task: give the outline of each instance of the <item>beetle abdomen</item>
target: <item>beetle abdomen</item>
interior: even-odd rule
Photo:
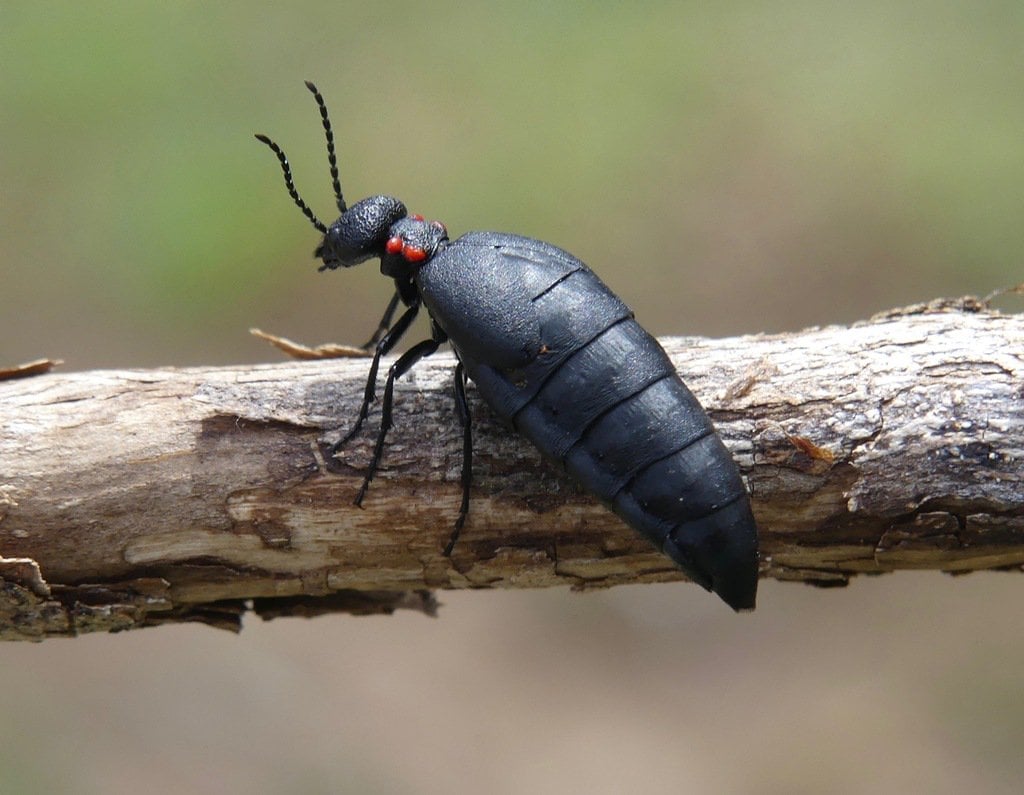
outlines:
[[[680,379],[664,350],[632,317],[630,310],[583,263],[553,245],[514,235],[475,232],[453,242],[435,256],[417,275],[422,298],[435,321],[445,330],[484,400],[550,459],[559,463],[587,489],[676,561],[690,577],[737,609],[753,607],[757,582],[757,538],[747,492],[732,459],[699,403]]]

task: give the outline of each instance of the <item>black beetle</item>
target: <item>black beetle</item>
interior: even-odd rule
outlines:
[[[448,340],[456,352],[455,389],[457,411],[463,430],[462,504],[446,554],[450,554],[468,513],[472,449],[470,418],[465,386],[467,375],[493,410],[680,566],[689,577],[737,610],[754,608],[758,573],[757,531],[745,486],[730,455],[698,401],[680,379],[661,345],[634,320],[632,312],[583,262],[551,244],[507,233],[473,232],[451,241],[443,224],[410,214],[399,199],[377,194],[347,207],[341,190],[332,130],[325,102],[314,84],[306,82],[318,105],[326,138],[330,169],[340,217],[328,228],[298,195],[284,151],[264,134],[255,136],[278,156],[290,197],[324,237],[314,254],[324,262],[318,270],[352,266],[379,257],[382,274],[394,279],[396,289],[376,333],[364,347],[375,349],[359,417],[348,434],[334,448],[335,452],[358,432],[373,401],[380,358],[394,347],[424,305],[431,319],[432,336],[402,354],[388,372],[375,451],[355,504],[360,504],[378,467],[391,421],[394,381]],[[399,302],[408,308],[392,325]]]

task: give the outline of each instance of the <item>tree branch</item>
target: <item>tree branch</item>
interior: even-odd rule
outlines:
[[[371,454],[376,419],[332,461],[327,449],[356,415],[369,363],[359,359],[254,366],[49,374],[0,382],[0,638],[34,638],[191,620],[237,629],[246,608],[270,616],[336,611],[387,612],[402,606],[433,612],[431,589],[568,585],[578,588],[683,579],[679,571],[632,530],[542,460],[530,445],[499,425],[470,389],[475,422],[474,486],[469,519],[451,560],[441,554],[459,507],[461,435],[451,395],[452,357],[438,354],[397,385],[396,418],[381,468],[360,511],[351,504]],[[845,584],[852,574],[926,568],[955,572],[1024,566],[1024,317],[989,312],[978,302],[966,299],[896,310],[848,328],[832,327],[785,335],[663,341],[685,380],[705,405],[749,481],[761,536],[762,576],[827,585]]]

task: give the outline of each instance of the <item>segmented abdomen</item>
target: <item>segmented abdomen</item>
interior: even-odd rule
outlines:
[[[501,275],[507,282],[518,266],[525,275],[504,288],[514,331],[482,347],[474,336],[449,334],[481,396],[547,457],[559,463],[577,480],[683,567],[694,580],[717,592],[736,609],[753,606],[757,574],[756,530],[745,487],[732,459],[700,404],[680,379],[660,344],[635,321],[630,310],[581,262],[553,246],[517,236],[476,233],[453,243],[477,246],[475,276]],[[445,294],[468,273],[453,266],[469,257],[437,257],[438,270],[425,279],[424,300],[442,326],[467,322],[433,298],[430,279],[447,278]],[[496,366],[480,360],[492,349],[503,363],[513,361],[519,342],[534,346],[517,366]]]
[[[542,352],[538,359],[553,358],[553,366],[534,373],[516,389],[515,371],[502,380],[522,397],[535,393],[505,417],[547,457],[561,463],[579,482],[660,547],[675,526],[703,517],[747,495],[731,458],[699,403],[679,378],[664,350],[631,316],[606,310],[605,288],[590,271],[577,271],[535,301],[542,319]],[[545,339],[546,316],[562,329],[566,304],[583,295],[592,299],[577,309],[606,322],[586,325],[587,338],[576,337],[568,345],[563,334],[558,344]],[[507,402],[507,389],[498,389],[498,401],[490,400],[488,376],[469,371],[490,404]]]

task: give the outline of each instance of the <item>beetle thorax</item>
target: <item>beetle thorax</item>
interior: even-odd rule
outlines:
[[[392,278],[409,276],[413,270],[429,261],[448,238],[445,226],[439,221],[426,221],[422,216],[414,214],[400,220],[391,226],[385,248],[385,254],[381,260],[381,270],[383,274]]]

